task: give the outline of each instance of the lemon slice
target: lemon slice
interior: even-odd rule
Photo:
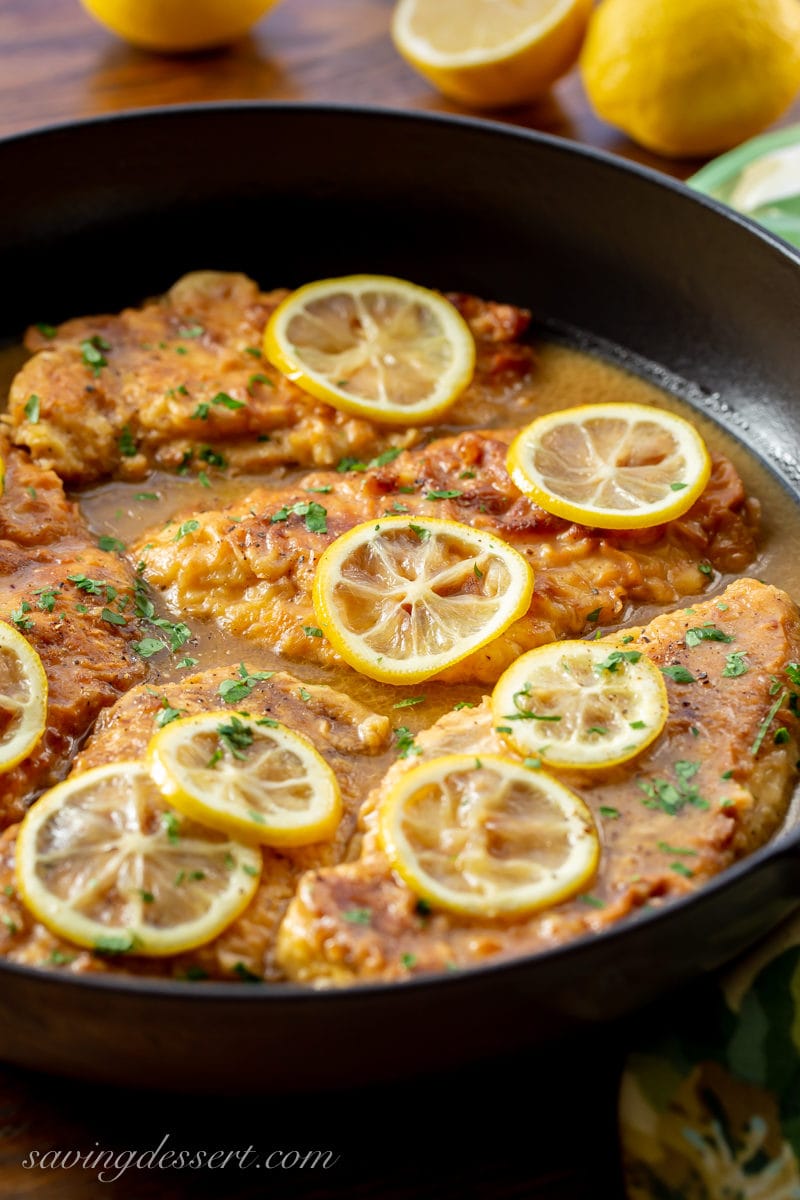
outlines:
[[[566,768],[595,768],[612,766],[634,757],[660,735],[668,717],[668,697],[662,674],[655,664],[640,652],[600,641],[562,641],[539,647],[522,656],[497,682],[492,699],[494,725],[520,755],[538,757],[548,765]]]
[[[392,36],[401,55],[439,90],[460,102],[481,107],[509,105],[537,98],[576,62],[592,6],[592,0],[516,0],[500,3],[496,0],[401,0],[394,13]]]
[[[314,579],[313,600],[317,621],[334,648],[350,666],[376,680],[398,684],[415,683],[439,673],[495,639],[528,610],[533,593],[533,574],[523,556],[493,535],[453,521],[430,518],[392,517],[360,524],[336,539],[321,556]]]
[[[451,755],[431,760],[405,773],[379,804],[379,837],[395,871],[418,896],[449,911],[487,918],[520,915],[558,903],[581,889],[596,871],[600,846],[592,815],[581,799],[552,777],[497,756]]]
[[[10,770],[30,754],[42,737],[46,726],[48,689],[47,678],[39,655],[26,639],[10,625],[0,622],[0,774]]]
[[[261,852],[177,815],[163,798],[144,763],[130,761],[110,764],[73,776],[44,794],[26,814],[19,831],[16,848],[16,874],[19,893],[30,911],[53,932],[81,946],[112,952],[130,952],[145,956],[171,956],[211,941],[243,911],[256,891],[262,867]]]
[[[630,403],[609,403],[583,406],[551,413],[536,419],[520,433],[510,447],[506,465],[515,485],[547,512],[589,526],[614,529],[645,528],[674,519],[686,512],[702,493],[710,477],[711,463],[705,444],[693,426],[681,417],[652,407]]]
[[[265,330],[264,347],[268,360],[305,391],[336,408],[388,424],[409,425],[431,419],[446,410],[470,383],[475,366],[475,344],[469,327],[451,303],[438,294],[399,279],[367,275],[325,280],[307,285],[292,293],[273,313]]]
[[[331,838],[343,813],[340,791],[333,771],[308,740],[268,718],[256,718],[219,710],[176,720],[163,727],[151,740],[147,753],[151,772],[164,793],[179,811],[210,826],[271,846],[293,846],[309,844]]]

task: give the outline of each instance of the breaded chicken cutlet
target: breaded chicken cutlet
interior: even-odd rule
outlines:
[[[290,978],[320,986],[406,978],[409,974],[463,967],[496,958],[528,954],[603,929],[643,908],[687,895],[773,836],[784,818],[796,776],[798,721],[788,667],[800,657],[800,612],[785,592],[744,578],[731,585],[719,598],[656,618],[644,628],[626,630],[625,650],[645,652],[659,667],[685,666],[691,683],[666,677],[671,712],[661,736],[639,758],[601,773],[552,772],[586,801],[602,834],[599,870],[582,894],[524,919],[497,921],[472,919],[425,907],[393,871],[376,834],[375,810],[399,776],[422,761],[446,754],[515,756],[495,729],[489,704],[449,714],[416,739],[417,753],[397,762],[367,801],[361,819],[363,842],[358,860],[304,875],[280,931],[278,960]],[[686,630],[711,623],[732,641],[703,640],[687,648]],[[735,675],[724,673],[729,653],[741,654],[747,670]],[[346,916],[355,910],[366,915],[356,924]],[[620,645],[619,636],[610,636],[609,648]]]
[[[28,449],[36,462],[57,472],[70,485],[86,485],[106,478],[141,479],[154,467],[191,472],[257,473],[280,465],[332,466],[347,456],[370,460],[388,447],[413,444],[431,432],[428,428],[398,430],[340,412],[303,392],[262,358],[261,345],[265,324],[287,291],[263,292],[245,275],[205,271],[185,275],[161,298],[120,314],[74,319],[53,330],[34,325],[28,332],[25,345],[35,353],[11,384],[7,421],[13,442]],[[518,411],[520,425],[532,416],[534,350],[522,341],[530,314],[513,306],[484,302],[469,296],[451,295],[475,336],[477,356],[474,380],[444,421],[458,425],[489,424],[496,409]],[[39,398],[34,420],[27,406],[32,394]]]
[[[433,441],[426,448],[403,452],[389,463],[348,473],[317,472],[287,489],[257,489],[226,509],[195,514],[176,541],[176,529],[188,512],[161,528],[145,532],[131,550],[144,565],[143,577],[163,595],[175,612],[215,622],[223,631],[266,643],[289,659],[330,665],[338,659],[327,639],[308,636],[307,627],[315,624],[311,595],[318,557],[335,538],[358,523],[390,515],[446,517],[494,533],[523,554],[534,570],[535,590],[530,611],[497,640],[442,674],[444,681],[493,682],[521,653],[545,642],[578,635],[594,627],[623,622],[635,605],[669,606],[704,590],[714,573],[742,572],[754,559],[757,506],[748,500],[734,466],[722,456],[714,456],[712,476],[703,494],[687,514],[663,526],[646,530],[604,531],[579,526],[545,513],[516,489],[504,465],[511,431],[472,432]]]

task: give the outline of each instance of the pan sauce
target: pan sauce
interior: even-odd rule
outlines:
[[[792,597],[800,597],[800,558],[797,553],[797,504],[779,482],[748,450],[713,421],[646,378],[602,358],[557,341],[539,344],[537,378],[539,412],[614,400],[658,405],[689,417],[712,447],[727,455],[735,465],[749,494],[761,504],[761,552],[748,573],[785,589]],[[290,669],[307,681],[328,683],[391,718],[393,726],[405,725],[415,734],[451,710],[456,690],[459,700],[477,702],[487,689],[480,685],[425,684],[426,704],[394,711],[398,701],[419,693],[419,686],[406,688],[377,683],[345,667],[328,669],[309,663],[291,663],[256,643],[221,634],[216,627],[187,619],[193,636],[182,652],[198,660],[195,671],[245,661],[260,669]],[[113,482],[73,494],[94,532],[130,543],[140,532],[180,513],[220,507],[246,494],[254,485],[283,487],[308,471],[279,469],[266,476],[240,476],[227,480],[212,479],[210,489],[194,479],[157,472],[135,483]],[[153,686],[185,678],[187,672],[175,669],[179,656],[162,655],[149,661]],[[6,393],[12,378],[28,355],[18,346],[0,351],[0,385]],[[632,612],[629,623],[646,622],[660,610],[645,605]],[[377,767],[388,766],[396,757],[393,749],[377,762],[373,758],[369,774],[373,783]],[[707,598],[724,589],[733,577],[727,576],[702,595]],[[500,427],[508,422],[500,410],[493,424]],[[170,615],[157,596],[152,596],[163,615]],[[135,499],[143,493],[155,494],[158,499]],[[688,607],[696,597],[688,596],[682,603]],[[455,431],[442,426],[442,436]]]

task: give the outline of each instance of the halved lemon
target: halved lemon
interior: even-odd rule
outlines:
[[[262,867],[261,851],[179,816],[161,794],[144,763],[132,761],[105,765],[71,777],[46,793],[29,809],[20,827],[16,848],[16,877],[20,895],[31,912],[52,931],[78,945],[104,951],[157,957],[177,954],[211,941],[243,911],[256,891]]]
[[[622,402],[581,406],[544,415],[536,419],[519,434],[508,451],[507,468],[516,486],[547,512],[592,527],[620,529],[651,527],[676,518],[688,510],[706,488],[712,465],[704,441],[689,421],[668,412],[645,405]]]
[[[47,678],[39,654],[18,631],[8,624],[0,622],[0,775],[10,770],[30,754],[42,737],[46,726],[48,690]]]
[[[516,0],[500,3],[496,0],[400,0],[395,11],[391,33],[400,54],[441,92],[465,104],[490,107],[520,103],[540,96],[577,61],[593,0]]]
[[[418,896],[447,911],[487,918],[521,915],[556,904],[579,891],[595,873],[599,856],[599,840],[592,816],[582,799],[551,777],[498,756],[451,755],[433,759],[405,773],[379,804],[379,837],[395,871]]]
[[[336,651],[350,666],[374,679],[395,684],[415,683],[439,673],[498,637],[529,608],[533,590],[533,573],[522,555],[493,535],[450,520],[420,517],[391,517],[359,524],[335,540],[320,557],[314,580],[313,601],[318,623]]]
[[[319,281],[300,288],[279,305],[268,322],[264,339],[265,354],[271,363],[306,392],[336,408],[387,424],[410,425],[433,419],[447,409],[471,382],[475,363],[475,344],[469,327],[453,305],[441,295],[405,281],[389,277],[362,275]]]
[[[502,675],[493,692],[492,705],[494,726],[520,755],[538,757],[547,765],[565,768],[597,768],[615,765],[634,757],[655,740],[663,730],[668,716],[668,696],[661,671],[640,651],[602,641],[573,640],[546,644],[525,654]]]
[[[331,838],[342,815],[342,799],[335,774],[309,741],[270,718],[260,718],[223,711],[214,711],[177,719],[156,732],[148,747],[147,756],[153,778],[179,811],[210,826],[264,844],[276,846],[299,846]]]

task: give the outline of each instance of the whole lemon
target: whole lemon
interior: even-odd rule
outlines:
[[[142,48],[165,52],[189,52],[226,44],[244,35],[258,19],[275,4],[277,0],[82,0],[84,7],[106,27],[127,41]]]
[[[800,88],[800,0],[604,0],[592,17],[580,61],[586,90],[598,115],[625,132],[638,143],[662,155],[676,157],[710,155],[726,150],[756,134],[780,115]]]

